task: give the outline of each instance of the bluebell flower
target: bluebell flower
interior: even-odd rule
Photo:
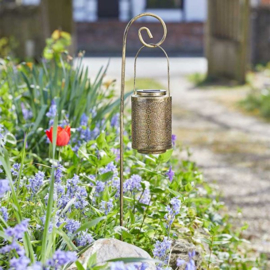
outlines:
[[[61,183],[61,179],[63,175],[63,172],[64,168],[59,162],[56,167],[56,169],[54,173],[55,181],[55,183]]]
[[[6,236],[11,237],[14,239],[19,239],[23,238],[24,233],[27,231],[29,222],[29,219],[24,219],[26,220],[21,221],[21,223],[16,225],[17,226],[6,228],[8,229],[4,229]]]
[[[158,259],[164,261],[167,265],[168,261],[168,255],[170,251],[171,247],[171,241],[166,237],[164,237],[163,241],[157,241],[154,248],[153,253],[154,257]]]
[[[188,252],[189,257],[189,261],[187,262],[184,260],[183,260],[180,258],[177,259],[177,265],[178,267],[184,265],[186,265],[185,270],[196,270],[195,262],[194,262],[193,258],[196,254],[196,252],[194,251],[190,252]]]
[[[166,174],[171,182],[172,182],[174,175],[175,174],[174,171],[173,172],[171,165],[169,169],[169,170]]]
[[[54,99],[51,101],[51,105],[48,112],[46,114],[47,117],[50,118],[54,118],[56,116],[57,112],[57,107],[55,102]]]
[[[175,197],[170,200],[170,204],[171,204],[175,215],[178,215],[180,213],[181,201],[176,197]]]
[[[68,219],[67,218],[65,227],[68,232],[73,234],[76,231],[80,228],[81,224],[80,222],[73,219]]]
[[[77,259],[77,257],[76,252],[72,252],[68,251],[57,250],[54,254],[52,258],[47,261],[47,265],[53,268],[54,269],[60,269],[61,266],[63,266],[68,263],[72,263],[76,261]]]
[[[147,187],[143,192],[144,193],[140,196],[140,200],[139,202],[143,204],[149,205],[151,201],[151,198],[150,191]]]
[[[6,207],[1,207],[0,210],[1,213],[3,218],[7,223],[8,220],[8,212]]]
[[[32,193],[35,194],[37,193],[43,184],[44,179],[45,175],[44,172],[40,171],[35,174],[35,177],[29,179],[29,185],[26,186],[28,187],[26,188],[31,189]]]
[[[123,188],[124,188],[124,192],[129,192],[140,191],[141,189],[141,180],[142,180],[140,176],[135,174],[136,175],[132,175],[131,178],[127,179],[124,183]]]
[[[13,166],[13,168],[11,170],[12,175],[17,176],[18,176],[20,170],[20,166],[22,166],[18,163],[15,163]]]
[[[175,146],[176,142],[176,135],[172,134],[172,145]]]
[[[5,247],[0,248],[0,254],[3,254],[10,253],[15,250],[16,252],[19,256],[23,256],[25,255],[25,251],[22,245],[19,245],[14,239],[10,245],[3,246]]]
[[[113,154],[115,154],[116,157],[115,160],[117,163],[120,159],[120,149],[118,148],[112,148],[111,150]]]
[[[80,124],[84,126],[87,126],[88,124],[88,119],[89,119],[84,112],[81,117]]]
[[[175,216],[179,214],[180,213],[181,201],[176,197],[175,197],[170,200],[170,205],[167,205],[166,209],[167,211],[167,215],[166,213],[165,218],[168,222],[168,226],[166,227],[170,227],[172,224],[175,218]]]
[[[25,256],[20,256],[22,257],[16,258],[15,257],[10,260],[10,269],[21,270],[25,270],[29,264],[30,263],[30,259],[29,258]]]
[[[72,197],[74,197],[77,190],[78,185],[79,181],[79,176],[75,174],[74,174],[73,178],[67,180],[67,193]]]
[[[27,109],[24,104],[25,103],[21,103],[21,106],[23,117],[26,121],[27,120],[31,119],[33,116],[32,111]]]
[[[87,194],[85,187],[81,187],[79,186],[76,193],[76,200],[74,204],[75,206],[75,208],[80,209],[84,209],[88,203],[86,200]]]
[[[114,115],[111,120],[111,125],[114,129],[115,128],[119,127],[119,113],[118,113]]]
[[[37,262],[33,264],[26,269],[28,270],[46,270],[46,267],[43,266],[41,262]]]
[[[101,181],[97,181],[96,184],[95,191],[98,193],[100,193],[104,191],[105,187],[105,183]]]
[[[187,263],[185,262],[187,261],[180,259],[182,258],[178,258],[176,264],[179,268],[181,266]]]
[[[10,190],[9,181],[6,179],[0,179],[0,198],[3,197],[6,192]]]
[[[115,196],[117,199],[120,195],[120,179],[119,177],[115,177],[112,182],[112,185],[115,189],[116,187],[116,192]]]
[[[78,246],[85,246],[90,244],[93,243],[94,240],[91,234],[86,232],[82,232],[78,238],[77,236],[76,242]]]
[[[105,201],[101,201],[100,209],[103,211],[104,211],[105,215],[106,215],[112,210],[113,206],[113,199],[111,199],[107,202]]]
[[[126,268],[125,264],[121,261],[117,262],[115,262],[111,263],[110,270],[126,270]]]

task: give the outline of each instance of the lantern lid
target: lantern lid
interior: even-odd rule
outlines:
[[[145,89],[141,90],[137,90],[137,95],[142,96],[149,97],[153,97],[153,96],[155,97],[162,96],[166,95],[166,90],[154,89]]]

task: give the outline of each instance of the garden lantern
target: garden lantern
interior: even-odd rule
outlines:
[[[172,100],[170,94],[169,65],[168,57],[165,51],[159,46],[163,51],[167,58],[168,70],[168,90],[150,89],[136,90],[136,64],[138,55],[145,46],[143,46],[138,52],[135,58],[134,71],[134,92],[131,98],[132,104],[132,148],[143,154],[160,154],[165,152],[172,147],[172,114],[171,110],[172,104]]]
[[[128,24],[125,30],[123,38],[122,64],[121,85],[120,125],[120,226],[123,226],[123,157],[124,145],[123,141],[124,125],[124,103],[125,81],[126,49],[127,37],[129,29],[133,23],[138,19],[145,16],[150,16],[159,20],[163,27],[164,32],[161,40],[155,44],[151,43],[149,44],[144,41],[141,34],[141,30],[146,30],[150,38],[154,38],[147,27],[141,27],[138,32],[139,38],[143,45],[136,54],[134,66],[134,92],[131,98],[132,108],[132,148],[143,154],[160,154],[165,152],[172,147],[171,137],[172,135],[172,99],[170,95],[169,59],[165,51],[161,46],[165,39],[167,34],[167,29],[163,20],[157,15],[150,13],[143,13],[133,18]],[[150,89],[136,90],[136,62],[140,52],[144,47],[153,48],[160,48],[164,53],[167,59],[168,83],[167,90],[155,89]]]

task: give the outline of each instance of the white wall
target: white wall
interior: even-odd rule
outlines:
[[[166,22],[178,22],[183,21],[183,20],[185,16],[186,21],[190,22],[193,21],[205,21],[207,17],[207,0],[185,0],[185,8],[184,15],[181,10],[169,9],[146,9],[145,11],[146,4],[146,0],[131,0],[134,2],[132,3],[133,9],[133,16],[135,16],[143,12],[149,12],[154,13],[161,17]],[[157,21],[153,18],[148,17],[144,20],[149,21]]]
[[[191,21],[205,21],[207,17],[207,0],[186,0],[185,3],[186,21],[190,22]]]

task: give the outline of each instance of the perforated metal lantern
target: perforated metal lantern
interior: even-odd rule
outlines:
[[[132,148],[136,149],[139,153],[146,154],[158,154],[166,152],[166,150],[172,148],[172,99],[170,95],[169,61],[166,52],[159,45],[158,47],[162,49],[167,58],[168,64],[168,91],[155,89],[147,90],[148,89],[140,90],[136,90],[136,65],[137,57],[140,51],[144,46],[138,51],[135,59],[134,72],[134,93],[131,98],[132,102]]]

